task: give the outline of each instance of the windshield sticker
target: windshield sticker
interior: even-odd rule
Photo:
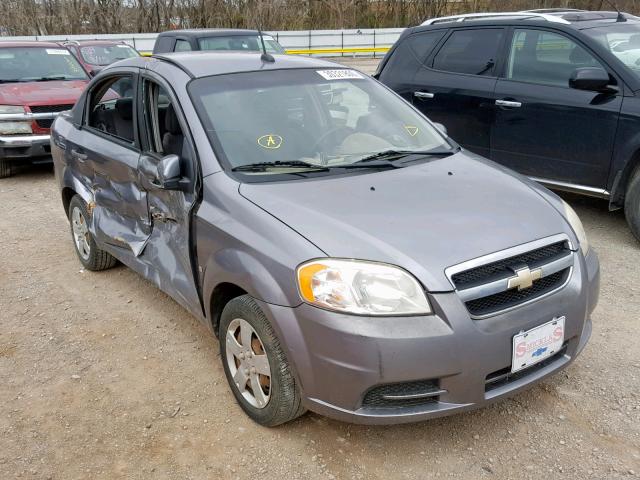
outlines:
[[[258,138],[257,141],[258,145],[264,148],[269,149],[279,149],[283,142],[283,138],[281,136],[273,134],[267,134]]]
[[[46,53],[50,55],[70,55],[70,53],[68,50],[60,49],[46,49]]]
[[[408,132],[410,136],[414,137],[419,132],[419,128],[417,126],[409,125],[405,125],[404,127],[407,132]]]
[[[337,70],[320,70],[316,72],[326,80],[330,80],[353,79],[363,79],[364,77],[358,72],[354,70],[344,69]]]
[[[121,48],[129,48],[129,46],[127,45],[121,44],[123,45],[116,45],[116,47]]]

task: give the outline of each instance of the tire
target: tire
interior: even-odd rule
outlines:
[[[13,175],[12,162],[9,160],[4,158],[0,158],[0,178],[7,178]]]
[[[85,202],[79,195],[75,195],[70,202],[68,214],[71,228],[71,234],[75,250],[78,257],[85,269],[93,271],[99,271],[108,269],[113,267],[117,261],[112,255],[105,251],[98,248],[87,226],[87,221],[90,217]]]
[[[290,421],[302,415],[306,411],[302,405],[301,396],[290,366],[271,325],[258,305],[249,295],[244,295],[231,300],[223,310],[220,322],[220,340],[221,358],[226,376],[234,396],[246,414],[258,424],[269,427],[273,427]],[[250,356],[240,359],[238,352],[242,355],[247,352],[251,352]],[[265,373],[265,360],[267,360],[268,382]],[[245,332],[250,332],[250,336],[245,336]],[[242,341],[250,337],[250,342]]]
[[[640,241],[640,167],[638,167],[633,174],[627,188],[624,207],[625,215],[628,224],[635,238]]]

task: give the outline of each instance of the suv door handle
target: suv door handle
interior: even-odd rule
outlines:
[[[496,100],[495,103],[498,106],[513,108],[518,108],[522,106],[521,102],[505,100]]]
[[[415,93],[414,91],[414,96],[418,98],[425,99],[430,99],[434,98],[435,94],[428,92],[416,91]]]

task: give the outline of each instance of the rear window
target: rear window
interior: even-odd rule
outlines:
[[[451,72],[478,75],[491,75],[495,64],[504,33],[504,29],[470,29],[454,31],[434,58],[433,69]]]
[[[138,52],[128,45],[122,44],[117,44],[115,45],[107,45],[85,46],[80,48],[80,54],[86,63],[93,65],[105,66],[119,60],[138,56]]]
[[[260,39],[257,35],[235,35],[226,37],[219,36],[200,38],[198,41],[201,50],[214,50],[251,51],[258,51],[262,50]],[[285,53],[283,49],[271,36],[264,35],[265,48],[270,53],[278,54]]]
[[[74,56],[65,48],[23,47],[0,48],[0,83],[58,80],[83,80],[88,78],[86,73]]]

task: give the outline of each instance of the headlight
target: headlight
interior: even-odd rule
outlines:
[[[571,206],[567,202],[563,201],[564,209],[565,213],[565,217],[569,223],[577,237],[582,251],[584,256],[588,253],[589,249],[589,243],[582,223],[577,214]]]
[[[432,311],[423,289],[416,279],[404,270],[394,266],[372,262],[354,260],[320,259],[308,262],[298,267],[297,276],[299,291],[303,300],[313,305],[332,310],[359,315],[429,315]]]
[[[31,134],[32,130],[31,121],[3,121],[0,117],[0,134],[8,135],[17,134]],[[22,106],[0,105],[0,114],[24,114],[26,109]]]

